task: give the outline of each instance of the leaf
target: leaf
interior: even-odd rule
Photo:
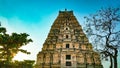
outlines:
[[[19,51],[23,53],[29,54],[31,53],[26,51],[28,50],[19,49]]]

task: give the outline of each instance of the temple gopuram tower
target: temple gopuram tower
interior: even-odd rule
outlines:
[[[36,68],[103,68],[102,64],[101,66],[100,56],[97,52],[93,51],[92,45],[93,44],[89,43],[88,39],[84,33],[81,26],[77,20],[73,13],[73,11],[69,11],[65,10],[66,11],[59,11],[59,15],[58,16],[55,20],[52,26],[51,27],[50,31],[43,45],[42,51],[40,51],[37,55]]]

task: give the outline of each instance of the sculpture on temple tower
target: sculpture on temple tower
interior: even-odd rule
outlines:
[[[42,51],[40,51],[37,55],[37,57],[36,68],[103,68],[102,64],[101,66],[100,56],[97,52],[93,51],[92,46],[91,42],[90,44],[88,40],[88,39],[84,33],[81,26],[77,20],[73,13],[73,11],[69,11],[65,10],[66,11],[59,11],[59,15],[58,16],[55,20],[52,26],[51,25],[51,29],[43,45]]]

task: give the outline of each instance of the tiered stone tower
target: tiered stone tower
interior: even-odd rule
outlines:
[[[103,68],[101,64],[100,58],[98,53],[97,53],[93,51],[91,43],[90,44],[86,36],[83,31],[81,26],[78,22],[73,13],[73,11],[69,11],[65,10],[66,11],[59,11],[59,14],[57,18],[54,22],[48,35],[48,36],[43,45],[42,51],[39,52],[37,56],[36,68]]]

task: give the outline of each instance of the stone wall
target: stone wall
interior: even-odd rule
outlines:
[[[58,16],[51,27],[50,31],[47,38],[44,43],[43,46],[42,51],[39,52],[37,56],[36,68],[103,68],[101,64],[100,58],[99,54],[94,51],[93,51],[91,43],[90,44],[86,36],[83,31],[81,26],[75,17],[73,13],[73,11],[60,11]]]

